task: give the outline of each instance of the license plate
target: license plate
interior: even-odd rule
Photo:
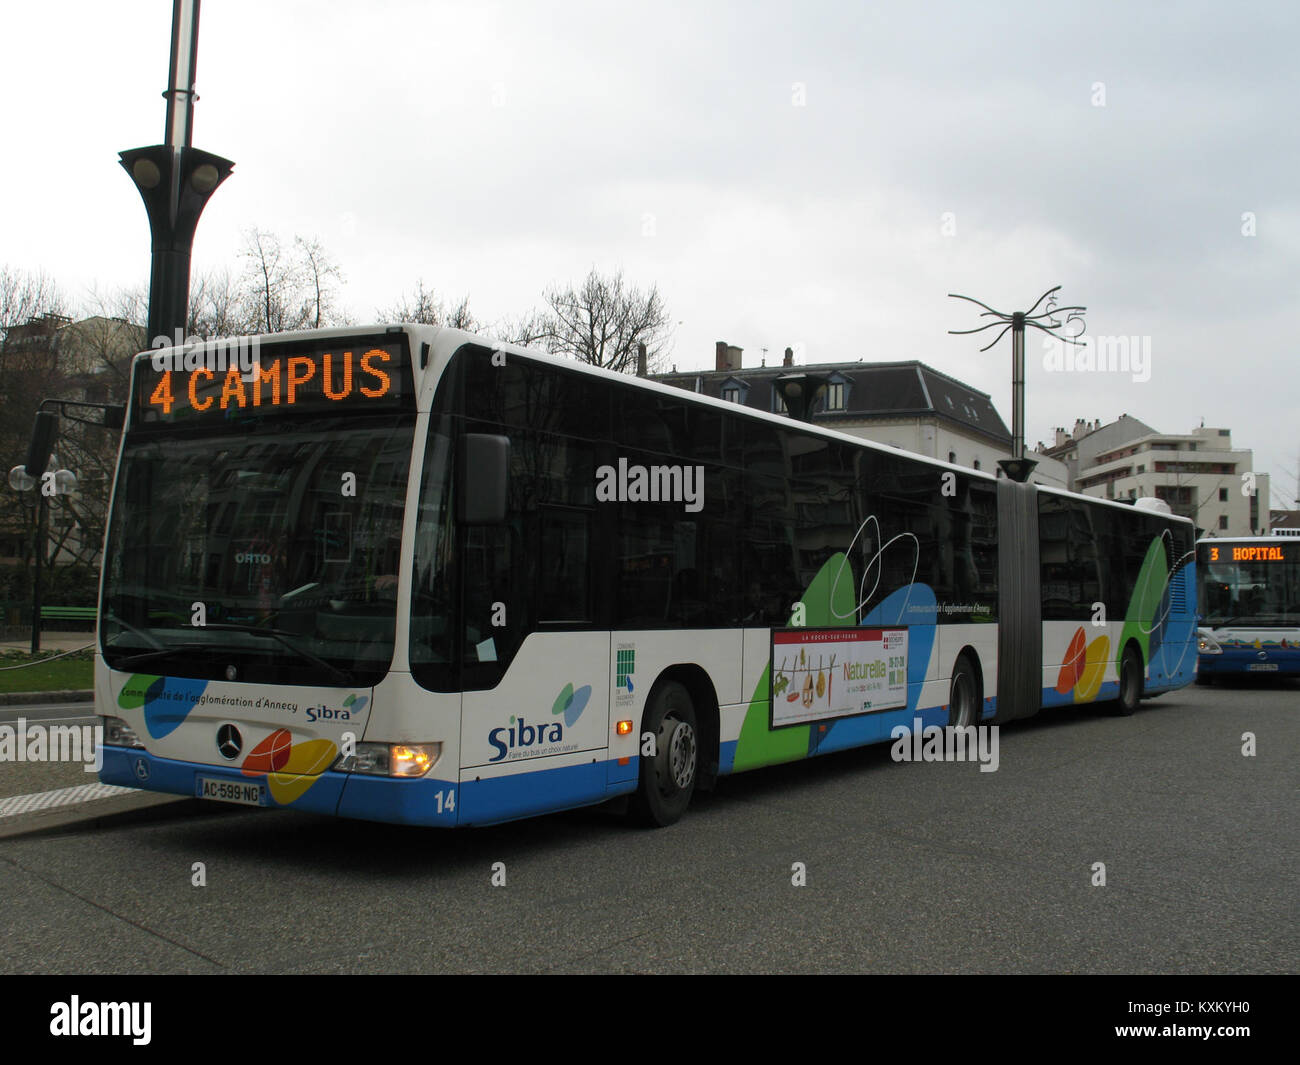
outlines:
[[[252,806],[266,806],[265,784],[255,781],[246,782],[202,777],[196,777],[196,794],[199,798]]]
[[[1279,666],[1275,663],[1254,663],[1247,667],[1248,671],[1265,672],[1277,671]]]

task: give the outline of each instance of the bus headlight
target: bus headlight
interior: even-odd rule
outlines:
[[[1208,631],[1201,630],[1198,634],[1198,653],[1208,655],[1216,655],[1224,653],[1222,648]]]
[[[108,745],[144,749],[144,745],[130,726],[122,719],[118,717],[103,715],[103,744]]]
[[[332,769],[339,771],[362,774],[410,778],[422,776],[435,766],[440,758],[442,743],[435,742],[422,744],[400,743],[389,744],[377,743],[357,743],[354,754],[337,759]]]

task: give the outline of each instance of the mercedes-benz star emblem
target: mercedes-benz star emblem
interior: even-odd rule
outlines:
[[[226,667],[225,672],[226,681],[234,681],[237,676],[237,668],[232,664]]]
[[[238,756],[242,748],[242,738],[238,729],[232,724],[224,724],[219,729],[217,735],[217,748],[222,756],[232,760]]]

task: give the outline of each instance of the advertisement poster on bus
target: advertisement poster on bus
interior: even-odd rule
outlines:
[[[857,628],[853,629],[797,629],[772,632],[772,724],[774,728],[905,707],[907,700],[907,628]]]

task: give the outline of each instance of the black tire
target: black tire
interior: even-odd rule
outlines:
[[[686,688],[677,682],[667,682],[658,686],[652,695],[643,720],[642,741],[647,733],[655,734],[655,756],[640,758],[639,786],[629,805],[629,815],[638,823],[654,827],[671,825],[680,819],[690,803],[698,776],[700,759],[698,730],[692,700]]]
[[[969,656],[963,653],[956,659],[950,684],[949,713],[949,725],[963,727],[979,724],[982,699],[981,687],[978,674]]]
[[[1142,657],[1134,645],[1130,644],[1125,649],[1121,662],[1119,686],[1119,697],[1115,703],[1116,713],[1120,716],[1130,716],[1137,710],[1142,696],[1143,680]]]
[[[1212,686],[1214,682],[1212,676],[1204,674],[1198,673],[1195,680],[1196,685],[1201,686]]]

